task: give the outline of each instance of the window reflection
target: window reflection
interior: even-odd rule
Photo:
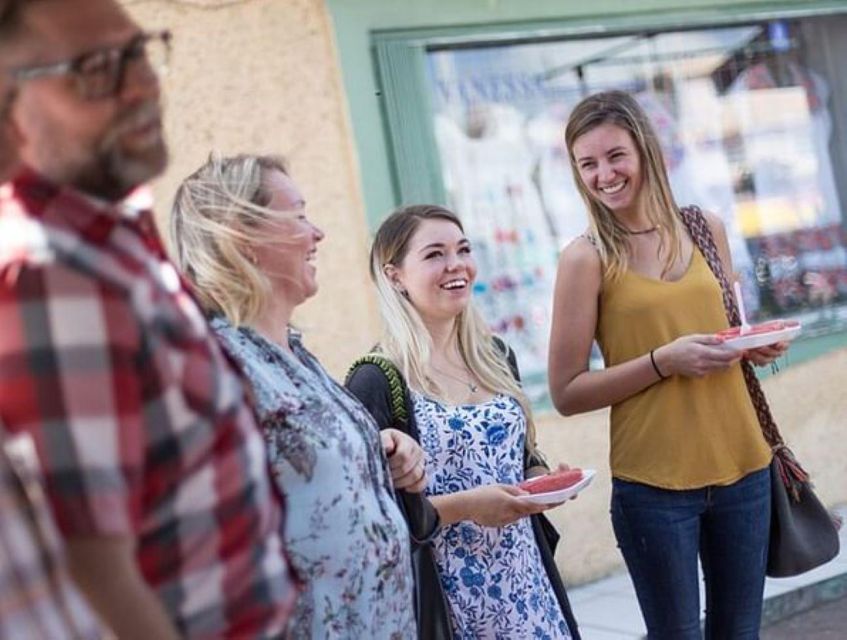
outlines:
[[[844,329],[847,298],[847,242],[838,184],[830,151],[833,132],[830,83],[823,73],[807,65],[803,21],[779,21],[763,24],[663,33],[645,33],[594,39],[433,50],[428,55],[436,134],[444,180],[452,205],[463,218],[468,234],[473,237],[480,270],[476,293],[489,323],[518,349],[534,396],[543,397],[552,292],[558,250],[587,228],[584,207],[574,185],[563,141],[563,126],[572,107],[587,94],[615,87],[635,94],[659,132],[678,205],[697,204],[722,216],[726,225],[736,271],[742,284],[748,313],[757,320],[800,315],[811,332]]]

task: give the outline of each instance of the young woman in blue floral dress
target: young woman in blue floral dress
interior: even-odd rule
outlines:
[[[393,213],[378,229],[371,252],[371,273],[377,288],[386,331],[380,348],[382,355],[396,365],[407,387],[411,418],[425,453],[428,479],[426,493],[439,514],[442,526],[432,541],[432,551],[448,609],[453,637],[462,639],[569,638],[578,636],[565,597],[561,600],[552,585],[529,517],[546,508],[521,499],[526,493],[515,485],[525,479],[525,451],[534,449],[534,433],[527,401],[509,364],[510,351],[489,332],[471,303],[471,293],[477,271],[470,244],[456,215],[438,206],[410,206]],[[375,415],[381,427],[392,425],[379,406],[387,391],[385,377],[378,374],[372,365],[357,366],[348,379],[348,387]],[[419,589],[435,588],[439,585],[417,584]],[[558,574],[552,578],[561,586]]]

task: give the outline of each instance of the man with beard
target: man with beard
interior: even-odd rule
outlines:
[[[246,400],[241,379],[220,350],[198,308],[166,258],[149,213],[129,207],[126,195],[162,171],[168,158],[162,134],[155,60],[169,48],[169,32],[142,32],[113,0],[16,0],[0,18],[0,59],[12,68],[18,95],[9,115],[24,167],[0,198],[0,416],[11,431],[33,436],[53,513],[66,542],[71,573],[96,610],[121,638],[262,638],[282,636],[297,590],[281,543],[282,507],[268,475],[262,438]]]
[[[49,638],[57,640],[94,640],[104,635],[91,611],[74,586],[67,569],[58,533],[44,500],[32,438],[27,433],[11,437],[0,422],[0,613],[0,638]],[[9,179],[17,169],[18,160],[13,131],[9,125],[8,116],[15,96],[4,69],[0,69],[0,184]],[[0,1],[0,13],[5,8]]]

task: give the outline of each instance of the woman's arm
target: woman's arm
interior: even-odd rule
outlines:
[[[540,505],[518,499],[527,493],[515,485],[490,485],[445,495],[425,497],[421,494],[412,495],[405,492],[398,492],[413,537],[420,543],[433,535],[437,524],[445,525],[467,520],[475,522],[483,526],[503,526],[523,517],[544,511],[550,505]],[[376,365],[364,364],[356,368],[347,379],[346,386],[365,406],[373,415],[381,430],[398,426],[392,417],[390,391],[386,377]]]
[[[448,525],[463,521],[472,521],[482,526],[501,527],[512,523],[521,518],[547,510],[551,505],[539,504],[520,499],[520,496],[526,496],[527,492],[514,485],[495,484],[478,487],[453,493],[430,497],[430,501],[438,511],[442,525]]]
[[[674,375],[701,376],[718,369],[724,369],[738,360],[739,353],[717,348],[722,341],[712,334],[698,334],[681,337],[654,350],[655,368],[648,352],[634,359],[597,371],[589,371],[590,349],[597,329],[599,299],[602,282],[602,268],[599,256],[588,240],[580,237],[565,249],[560,258],[554,297],[548,372],[551,396],[555,407],[564,415],[572,415],[616,404],[642,391],[662,379],[656,369],[666,378]]]
[[[426,478],[423,451],[418,443],[395,421],[392,410],[390,391],[387,378],[379,367],[369,363],[360,365],[350,373],[345,384],[348,389],[365,407],[375,420],[380,431],[382,446],[388,462],[394,488],[420,494],[426,487]]]
[[[423,450],[417,442],[407,434],[397,429],[390,428],[380,430],[381,444],[387,458],[394,488],[412,493],[422,493],[426,487],[426,476],[424,456]]]
[[[344,385],[364,406],[372,415],[381,433],[381,442],[392,441],[397,442],[397,436],[402,437],[401,442],[412,442],[416,450],[422,453],[419,445],[407,430],[408,425],[401,425],[394,419],[391,401],[391,392],[387,378],[378,366],[369,363],[359,365],[350,373]],[[420,544],[426,543],[438,530],[440,526],[439,513],[427,497],[423,494],[426,484],[425,474],[413,488],[419,491],[397,490],[397,501],[407,522],[413,542]],[[392,456],[388,455],[389,465],[393,481],[396,474],[402,473],[403,465],[397,470],[391,467]]]
[[[108,626],[113,630],[118,638],[132,640],[144,640],[154,638],[163,640],[176,639],[180,636],[156,594],[145,581],[140,572],[135,557],[136,540],[127,536],[102,536],[86,538],[73,537],[65,539],[69,571],[80,590],[94,609]]]
[[[376,364],[360,364],[350,372],[345,382],[345,386],[351,394],[355,396],[368,411],[374,419],[380,431],[384,429],[395,427],[395,422],[392,411],[390,388],[386,376]]]
[[[586,238],[578,238],[561,253],[555,288],[548,368],[551,397],[557,410],[565,416],[609,406],[641,391],[659,380],[648,355],[596,372],[589,371],[590,351],[597,327],[599,298],[602,284],[602,266],[598,253]]]

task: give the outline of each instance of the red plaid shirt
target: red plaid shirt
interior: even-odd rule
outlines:
[[[106,637],[92,613],[73,585],[66,568],[58,535],[43,496],[32,439],[25,433],[9,439],[0,425],[0,639],[41,638],[53,640],[95,640]]]
[[[281,504],[269,481],[264,443],[245,397],[242,381],[211,334],[203,316],[162,251],[149,212],[136,214],[94,201],[73,190],[54,186],[27,172],[0,192],[0,415],[12,431],[31,432],[38,451],[57,525],[66,537],[131,536],[137,540],[137,564],[182,634],[191,637],[272,637],[281,635],[298,592],[281,543]]]

